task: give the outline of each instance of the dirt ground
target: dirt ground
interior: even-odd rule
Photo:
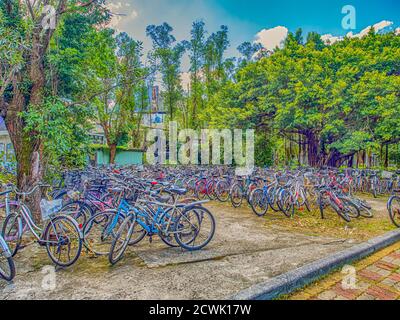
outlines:
[[[390,224],[386,209],[386,199],[371,200],[376,217],[372,219],[360,219],[349,224],[339,221],[338,217],[332,214],[325,220],[321,220],[317,213],[300,212],[295,219],[287,219],[280,213],[269,213],[266,217],[260,218],[254,215],[248,207],[233,209],[230,205],[213,203],[207,205],[215,215],[217,222],[216,234],[212,242],[202,251],[190,253],[177,249],[166,248],[161,241],[155,240],[150,244],[147,238],[139,245],[128,249],[125,259],[112,268],[106,258],[93,258],[83,255],[75,266],[65,270],[58,270],[54,273],[45,249],[33,244],[22,250],[15,258],[17,275],[12,285],[0,280],[0,300],[9,299],[175,299],[223,299],[255,284],[354,245],[369,237],[394,229]]]

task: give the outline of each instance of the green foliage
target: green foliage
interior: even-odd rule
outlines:
[[[67,105],[55,97],[50,97],[41,107],[30,108],[22,115],[26,123],[26,132],[35,132],[35,139],[39,139],[43,141],[44,145],[44,152],[46,163],[56,169],[61,167],[66,168],[83,167],[86,163],[86,156],[88,152],[89,137],[87,135],[91,127],[87,120],[89,115],[87,109],[79,107]]]
[[[274,158],[273,149],[274,145],[272,141],[270,141],[268,135],[264,134],[258,134],[256,137],[255,144],[255,148],[257,151],[255,155],[255,164],[260,167],[262,167],[269,166],[267,167],[273,166],[274,162]]]
[[[304,45],[302,35],[299,30],[295,35],[289,34],[283,49],[275,50],[275,54],[256,62],[247,64],[236,73],[235,80],[227,83],[211,97],[201,116],[202,120],[216,127],[256,127],[259,133],[264,132],[282,137],[290,135],[301,136],[306,142],[309,164],[313,165],[324,164],[339,165],[350,156],[361,150],[372,149],[377,150],[383,144],[395,144],[400,142],[399,120],[400,114],[400,37],[392,33],[377,35],[373,32],[361,39],[347,39],[329,46],[325,45],[318,34],[310,32]]]
[[[183,94],[180,75],[181,60],[185,51],[185,43],[176,43],[176,38],[170,33],[174,30],[170,25],[164,23],[158,26],[151,25],[146,28],[147,35],[150,37],[153,43],[153,50],[149,56],[154,68],[158,69],[160,71],[164,88],[163,96],[165,105],[167,106],[169,115],[171,120],[174,120],[174,118],[178,102],[181,100]]]
[[[148,57],[151,69],[144,67],[142,60],[143,44],[124,33],[118,34],[103,24],[111,15],[99,5],[104,1],[97,1],[95,6],[78,8],[79,1],[68,0],[69,13],[62,15],[43,60],[46,73],[44,96],[48,97],[42,105],[34,106],[30,105],[22,115],[26,124],[25,132],[32,133],[32,142],[37,139],[44,142],[46,161],[53,166],[80,166],[85,163],[88,150],[88,135],[91,123],[101,126],[105,134],[108,146],[128,146],[142,147],[146,130],[142,125],[143,115],[148,109],[148,87],[157,76],[153,73],[158,71],[162,81],[162,97],[170,120],[178,120],[181,127],[198,128],[256,128],[256,161],[258,165],[271,165],[281,163],[297,165],[307,158],[310,165],[341,165],[359,151],[368,150],[378,154],[387,144],[389,164],[400,164],[400,37],[393,33],[377,34],[372,30],[363,38],[349,38],[331,45],[325,44],[318,33],[312,32],[306,36],[301,29],[289,34],[282,47],[268,53],[260,44],[245,42],[237,48],[243,57],[237,60],[225,56],[230,44],[228,27],[224,26],[208,35],[204,21],[194,21],[188,41],[178,42],[173,35],[173,28],[167,23],[147,26],[146,31],[154,46]],[[28,70],[28,65],[21,49],[31,50],[29,37],[35,25],[26,17],[26,3],[20,2],[10,10],[5,10],[6,2],[0,1],[0,65],[2,72],[0,79],[0,96],[9,102],[12,92],[12,84],[8,79],[18,70]],[[190,84],[186,93],[181,82],[181,61],[186,51],[190,59]],[[33,81],[23,75],[17,86],[27,98],[30,93]]]

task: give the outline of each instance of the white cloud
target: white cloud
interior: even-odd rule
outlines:
[[[331,34],[324,34],[326,35],[322,35],[321,38],[324,42],[326,44],[334,44],[335,42],[342,41],[344,37],[334,36]]]
[[[116,29],[120,31],[120,26],[121,22],[125,22],[131,20],[133,20],[138,17],[138,13],[136,10],[129,8],[131,7],[130,3],[114,2],[109,2],[111,3],[107,3],[106,7],[111,11],[112,15],[111,21],[109,22],[109,26]]]
[[[367,35],[372,27],[376,30],[374,31],[377,32],[383,29],[392,25],[393,25],[393,22],[391,21],[384,20],[380,22],[373,25],[374,26],[369,26],[364,29],[359,33],[358,34],[354,34],[351,32],[347,34],[348,37],[352,38],[361,38]]]
[[[377,23],[371,26],[369,26],[365,28],[360,32],[356,34],[352,33],[354,32],[349,32],[346,36],[350,38],[361,38],[367,35],[371,28],[372,26],[375,30],[375,32],[377,32],[383,29],[393,25],[392,21],[383,20],[383,21]],[[331,34],[326,34],[321,36],[322,40],[327,44],[329,43],[332,44],[339,41],[341,41],[345,38],[338,36],[334,36]],[[400,28],[396,29],[399,30]]]
[[[273,50],[277,47],[281,48],[284,40],[287,38],[288,33],[288,29],[282,26],[278,26],[270,29],[264,29],[259,32],[255,37],[255,43],[261,43],[265,48],[269,50]]]

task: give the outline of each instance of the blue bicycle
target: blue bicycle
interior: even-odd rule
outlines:
[[[208,201],[200,201],[189,204],[185,204],[179,203],[179,196],[186,194],[186,189],[173,189],[169,191],[176,195],[174,204],[166,203],[162,197],[157,197],[154,199],[139,199],[134,207],[130,207],[130,214],[126,216],[125,220],[121,225],[113,241],[109,255],[109,260],[111,264],[115,264],[121,260],[128,245],[138,244],[147,234],[152,240],[152,236],[158,235],[163,242],[172,247],[180,247],[189,251],[199,250],[205,247],[212,239],[215,233],[215,220],[211,212],[201,205]]]

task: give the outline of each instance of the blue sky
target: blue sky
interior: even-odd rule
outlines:
[[[150,42],[145,33],[146,26],[150,24],[160,24],[167,21],[174,29],[174,34],[179,41],[188,38],[192,22],[201,19],[205,21],[207,28],[210,33],[217,30],[222,23],[229,27],[231,46],[228,52],[230,56],[237,55],[236,47],[242,42],[259,40],[268,43],[274,43],[274,39],[284,36],[285,30],[294,32],[300,26],[305,32],[316,31],[322,34],[330,34],[334,36],[345,36],[350,30],[342,29],[342,20],[344,16],[341,11],[344,5],[352,5],[356,10],[356,30],[351,31],[356,34],[368,27],[383,21],[393,22],[392,28],[400,27],[400,0],[307,0],[303,1],[289,0],[154,0],[111,0],[111,8],[113,12],[126,14],[122,17],[115,17],[113,24],[118,30],[127,32],[136,39],[143,41],[146,49],[150,48]]]
[[[304,1],[288,0],[275,1],[269,0],[206,0],[210,7],[216,7],[225,11],[228,16],[233,19],[250,24],[254,31],[264,28],[270,28],[279,25],[286,26],[291,32],[301,27],[306,31],[316,31],[322,33],[331,33],[343,35],[347,32],[341,28],[341,21],[343,17],[341,10],[346,5],[351,5],[355,7],[357,14],[357,24],[358,29],[362,29],[369,25],[371,25],[383,20],[399,21],[400,17],[400,0],[349,0],[345,1],[329,0],[308,0]]]

